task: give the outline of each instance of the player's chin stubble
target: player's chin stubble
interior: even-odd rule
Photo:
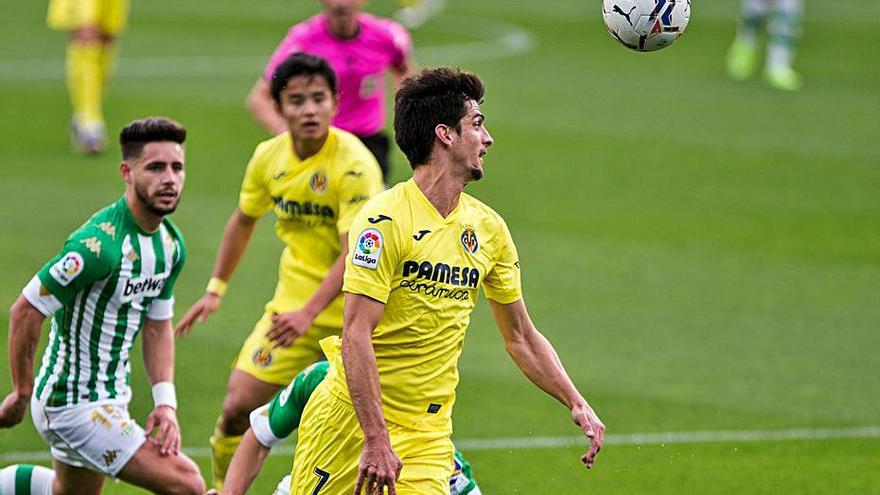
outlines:
[[[152,213],[158,216],[164,216],[173,213],[176,209],[179,203],[179,195],[176,202],[170,207],[164,208],[157,205],[157,201],[149,196],[146,191],[145,188],[135,184],[135,193],[140,202]]]

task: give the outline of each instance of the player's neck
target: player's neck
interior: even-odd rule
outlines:
[[[126,190],[125,197],[126,203],[135,221],[142,230],[148,233],[153,233],[158,230],[165,216],[157,215],[144,205],[134,192],[133,190]]]
[[[325,144],[329,136],[329,132],[322,137],[313,139],[298,139],[291,134],[291,139],[293,151],[299,160],[303,161],[317,154]]]
[[[446,218],[457,206],[467,181],[450,173],[450,169],[434,165],[423,165],[415,168],[413,175],[414,182],[442,217]]]
[[[347,22],[334,20],[328,17],[328,30],[333,37],[344,40],[355,39],[359,33],[359,24],[356,18],[352,19],[351,22]]]

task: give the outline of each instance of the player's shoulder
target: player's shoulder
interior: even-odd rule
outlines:
[[[255,148],[254,157],[257,158],[275,154],[289,146],[290,138],[289,133],[283,132],[262,142],[259,142]]]
[[[186,246],[184,237],[182,232],[176,224],[169,217],[164,217],[162,223],[166,230],[168,234],[169,242],[173,242],[177,244],[182,251],[184,251]]]
[[[311,17],[293,25],[288,32],[288,38],[301,39],[313,36],[324,31],[324,26],[326,23],[326,17],[323,13],[319,13]]]
[[[335,140],[334,155],[331,162],[335,165],[332,169],[338,175],[344,177],[360,177],[367,173],[372,177],[378,177],[381,181],[381,170],[375,157],[357,136],[347,131],[332,126],[329,131]]]
[[[365,29],[389,38],[402,34],[409,36],[408,32],[404,26],[390,18],[379,17],[365,12],[359,15],[358,21]]]
[[[470,215],[475,216],[480,220],[491,224],[500,225],[505,223],[504,219],[496,210],[477,198],[466,193],[462,193],[461,200],[464,205],[468,210]]]
[[[126,215],[128,213],[123,199],[107,206],[96,212],[78,228],[69,235],[66,241],[66,249],[78,252],[86,258],[91,258],[106,264],[113,264],[121,251],[120,247],[123,239],[127,235],[128,229]]]
[[[378,225],[385,222],[395,225],[399,225],[408,220],[411,216],[410,200],[406,190],[406,182],[402,182],[388,189],[377,194],[365,203],[360,212],[359,216],[366,219],[370,224]]]

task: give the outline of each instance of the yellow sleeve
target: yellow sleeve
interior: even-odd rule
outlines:
[[[393,276],[398,265],[401,251],[393,218],[386,214],[382,214],[367,205],[363,208],[352,223],[349,238],[349,255],[346,261],[343,290],[345,292],[364,295],[386,304],[390,293]],[[369,218],[375,221],[370,223]]]
[[[348,167],[343,167],[342,175],[340,179],[339,214],[336,224],[338,232],[343,233],[349,231],[356,215],[370,198],[382,191],[383,187],[381,172],[374,158],[370,155],[364,159],[355,161]]]
[[[240,191],[239,202],[239,209],[246,215],[253,218],[257,218],[272,210],[274,203],[268,190],[267,171],[269,161],[262,152],[262,146],[258,146],[247,167]]]
[[[506,223],[501,219],[499,227],[500,235],[496,237],[496,253],[493,267],[484,279],[483,285],[486,297],[502,304],[513,303],[522,297],[520,265],[517,251]]]

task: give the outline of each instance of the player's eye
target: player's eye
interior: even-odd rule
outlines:
[[[182,169],[184,168],[182,163],[180,163],[176,162],[172,164],[172,169],[177,172],[184,170]]]

